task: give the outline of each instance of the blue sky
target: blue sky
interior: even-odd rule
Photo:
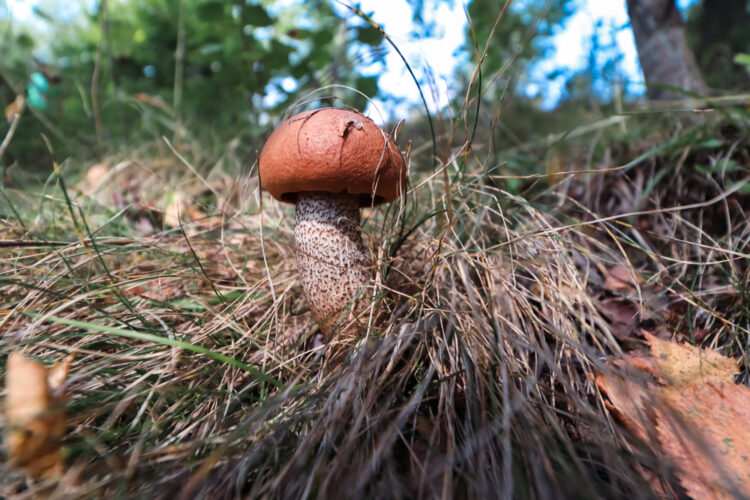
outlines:
[[[629,83],[629,90],[634,93],[642,92],[642,76],[638,62],[632,34],[628,22],[625,0],[577,0],[578,8],[552,40],[554,50],[550,57],[542,61],[525,76],[524,88],[528,95],[539,95],[545,107],[553,107],[562,94],[565,73],[569,74],[585,67],[590,41],[595,26],[600,22],[603,41],[614,40],[623,57],[621,68]],[[452,75],[457,65],[463,62],[456,52],[463,42],[466,23],[463,4],[460,0],[426,2],[431,8],[425,8],[425,19],[436,23],[440,37],[415,38],[412,22],[412,10],[406,0],[360,0],[362,11],[373,12],[373,19],[383,26],[402,51],[420,79],[425,82],[429,71],[435,82],[436,96],[428,96],[432,108],[446,104],[458,89],[451,88]],[[419,103],[419,94],[397,54],[392,51],[386,56],[385,65],[377,64],[364,69],[365,73],[380,75],[379,83],[381,89],[410,103]],[[38,0],[6,0],[6,4],[15,19],[41,25],[32,10]],[[409,104],[397,105],[376,100],[376,104],[388,114],[403,118],[407,113]],[[563,69],[563,76],[551,82],[544,77],[554,69]],[[280,0],[273,4],[275,10],[300,0]],[[678,6],[685,8],[697,0],[678,0]],[[335,8],[343,15],[350,15],[344,7],[334,3]]]
[[[585,67],[591,36],[597,23],[601,21],[603,41],[608,42],[607,38],[613,39],[623,56],[621,67],[627,78],[630,92],[637,94],[646,91],[641,83],[643,78],[638,61],[633,36],[629,26],[625,0],[577,0],[577,12],[569,18],[552,40],[554,50],[550,57],[540,62],[526,77],[525,87],[527,95],[539,95],[545,108],[551,108],[561,97],[566,74],[571,74]],[[450,2],[440,2],[436,9],[425,9],[425,17],[442,28],[442,36],[438,39],[413,39],[412,10],[406,0],[360,0],[364,12],[374,12],[373,19],[380,24],[393,39],[423,79],[426,66],[432,72],[440,95],[437,100],[440,105],[447,103],[456,89],[450,89],[451,76],[457,64],[463,62],[454,53],[462,43],[466,24],[463,3],[457,0]],[[411,102],[419,102],[419,95],[401,61],[395,53],[387,55],[385,67],[373,68],[375,72],[381,71],[380,88],[393,95],[406,98]],[[545,76],[554,69],[563,69],[565,74],[550,83]],[[693,4],[697,0],[676,0],[682,10]],[[391,110],[396,116],[406,116],[406,105]],[[381,107],[390,105],[378,102]]]

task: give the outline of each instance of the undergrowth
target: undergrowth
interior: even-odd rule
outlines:
[[[0,364],[13,349],[47,363],[74,352],[68,394],[64,476],[32,484],[2,464],[2,496],[32,497],[40,495],[189,498],[268,497],[385,498],[451,496],[462,498],[653,497],[657,482],[678,490],[666,464],[648,443],[636,446],[608,409],[592,378],[625,351],[641,348],[640,328],[686,339],[739,358],[747,384],[750,317],[749,122],[746,111],[731,110],[718,120],[639,115],[609,138],[597,132],[575,138],[582,154],[563,158],[564,168],[518,179],[518,190],[508,191],[502,156],[488,152],[479,134],[475,143],[454,147],[434,173],[411,158],[410,188],[403,201],[365,214],[363,225],[380,268],[371,326],[359,338],[323,342],[308,311],[296,275],[292,211],[260,191],[255,174],[237,178],[207,167],[197,176],[189,161],[156,144],[107,160],[106,177],[95,186],[67,177],[64,162],[41,191],[3,189],[1,222],[6,246],[0,249]],[[169,224],[163,207],[179,193],[181,224]],[[529,162],[544,161],[545,144],[523,150]],[[613,286],[611,274],[626,286]]]
[[[16,186],[0,185],[0,367],[14,349],[48,364],[70,353],[76,354],[69,376],[63,476],[34,482],[0,463],[0,494],[5,497],[279,498],[559,498],[652,498],[665,491],[683,493],[656,445],[637,441],[612,412],[593,380],[626,352],[643,349],[642,330],[710,347],[739,359],[745,385],[750,374],[750,189],[750,119],[746,96],[735,103],[703,101],[677,110],[634,109],[632,113],[598,117],[560,135],[496,152],[495,137],[509,130],[498,107],[474,98],[460,106],[455,118],[404,125],[401,135],[426,130],[409,149],[410,187],[400,202],[365,212],[362,223],[379,270],[368,329],[355,338],[340,336],[324,342],[308,311],[296,273],[292,208],[277,203],[259,188],[256,165],[238,177],[236,148],[208,156],[188,141],[156,141],[86,166],[49,154],[54,173],[38,189],[23,185],[24,172],[12,171]],[[469,87],[482,87],[479,69]],[[485,87],[502,85],[496,74]]]

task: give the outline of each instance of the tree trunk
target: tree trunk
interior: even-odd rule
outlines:
[[[626,0],[640,62],[648,88],[647,95],[651,100],[676,99],[683,99],[690,97],[655,84],[662,84],[706,96],[707,88],[699,71],[694,57],[687,44],[683,20],[674,0]]]

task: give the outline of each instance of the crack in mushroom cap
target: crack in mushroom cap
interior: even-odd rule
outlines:
[[[298,192],[318,191],[359,195],[359,206],[367,206],[395,200],[404,191],[406,184],[406,167],[402,156],[394,141],[368,117],[356,112],[342,109],[327,108],[300,113],[286,120],[276,128],[267,141],[260,155],[259,164],[261,184],[275,199],[289,203],[296,203]]]

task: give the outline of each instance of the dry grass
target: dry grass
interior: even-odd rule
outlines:
[[[604,304],[613,297],[640,305],[639,325],[648,320],[687,339],[701,328],[703,342],[742,357],[747,373],[750,296],[747,285],[750,232],[747,196],[733,183],[748,175],[748,140],[730,139],[703,148],[696,137],[671,149],[647,149],[674,139],[677,135],[644,140],[644,147],[607,152],[594,168],[607,169],[645,155],[634,167],[565,180],[539,196],[533,185],[522,195],[505,192],[487,162],[461,156],[434,174],[411,169],[412,189],[403,204],[370,213],[364,222],[380,266],[380,294],[373,305],[371,327],[358,338],[323,343],[305,305],[295,269],[292,211],[264,195],[261,216],[258,185],[252,177],[241,181],[213,172],[198,180],[171,155],[140,151],[116,160],[104,188],[65,201],[58,187],[43,197],[5,192],[25,224],[9,217],[2,221],[4,234],[37,241],[66,240],[69,244],[0,248],[0,360],[15,349],[48,363],[75,352],[70,381],[64,477],[33,483],[1,464],[2,496],[102,496],[186,498],[277,497],[532,497],[652,497],[657,483],[672,483],[668,468],[648,445],[636,447],[608,412],[591,376],[639,340],[616,330]],[[210,215],[162,231],[159,211],[142,208],[166,189],[190,194],[188,205]],[[625,293],[607,286],[607,272],[615,265],[647,278]],[[110,204],[117,192],[140,193],[117,209]],[[729,159],[741,169],[713,168]],[[195,201],[213,191],[209,206]],[[690,130],[715,131],[709,123]]]

